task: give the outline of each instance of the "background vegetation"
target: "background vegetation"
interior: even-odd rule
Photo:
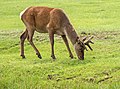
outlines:
[[[120,1],[118,0],[0,0],[0,89],[120,89],[120,32]],[[68,56],[69,56],[66,48],[62,40],[59,36],[56,36],[55,40],[55,52],[57,59],[56,61],[52,61],[50,54],[50,46],[49,41],[48,34],[43,34],[35,33],[34,40],[35,44],[41,52],[43,59],[38,59],[35,54],[33,49],[26,40],[25,49],[26,59],[23,60],[19,55],[19,37],[22,32],[25,28],[19,17],[19,13],[23,10],[29,6],[47,6],[59,8],[63,9],[76,29],[77,33],[82,34],[80,33],[84,32],[88,35],[95,35],[94,40],[95,44],[93,46],[94,51],[85,52],[85,60],[81,61],[77,59],[71,44],[72,53],[73,51],[75,58],[71,60]]]

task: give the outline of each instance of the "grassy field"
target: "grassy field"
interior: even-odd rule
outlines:
[[[10,0],[0,0],[0,89],[120,89],[120,20],[119,22],[120,16],[120,0]],[[19,55],[20,51],[19,44],[19,37],[22,32],[25,28],[19,17],[19,13],[28,6],[47,6],[60,8],[64,9],[65,12],[76,29],[77,33],[81,35],[81,31],[91,35],[95,35],[93,40],[95,44],[90,46],[95,50],[91,51],[85,52],[85,60],[83,61],[78,60],[74,52],[73,46],[70,44],[71,49],[74,54],[75,58],[71,60],[68,56],[69,56],[66,48],[61,38],[58,36],[55,37],[55,52],[57,59],[56,61],[52,61],[50,54],[50,46],[49,41],[48,34],[43,34],[35,33],[34,40],[35,44],[40,51],[43,59],[38,59],[35,54],[33,49],[27,41],[25,43],[25,51],[26,59],[23,60]]]

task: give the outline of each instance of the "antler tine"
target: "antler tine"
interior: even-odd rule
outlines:
[[[90,43],[95,44],[90,40],[93,39],[93,36],[89,38],[84,44],[86,45],[91,49],[89,50],[93,50],[89,44]]]
[[[87,37],[86,36],[82,38],[83,43],[85,41]]]
[[[88,51],[87,47],[85,47],[86,51]]]
[[[86,44],[90,43],[95,44],[91,41],[93,38],[93,36],[92,36],[84,43]]]
[[[93,36],[91,36],[88,40],[88,41],[92,41],[90,40],[93,39]]]
[[[93,36],[88,39],[89,43],[95,44],[91,41],[93,38]]]
[[[93,50],[89,44],[85,44],[91,49],[89,50]]]

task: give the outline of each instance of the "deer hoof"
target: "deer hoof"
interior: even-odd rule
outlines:
[[[73,55],[68,56],[72,59],[74,58]]]
[[[41,55],[38,55],[38,58],[42,59]]]
[[[38,58],[42,59],[42,55],[41,57],[40,53],[36,53],[36,54],[38,57]]]
[[[25,59],[25,55],[21,55],[22,59]]]
[[[51,55],[52,59],[56,60],[55,59],[57,58],[53,55]]]

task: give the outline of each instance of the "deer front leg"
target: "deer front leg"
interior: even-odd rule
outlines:
[[[57,59],[56,58],[54,54],[54,32],[52,31],[47,31],[49,32],[49,36],[51,45],[51,56],[53,59]]]
[[[70,56],[70,58],[73,58],[73,55],[70,49],[68,41],[65,35],[63,35],[61,36],[66,46]]]
[[[38,58],[42,59],[41,55],[37,48],[35,46],[33,42],[33,40],[34,30],[30,29],[29,31],[28,29],[28,40],[31,45],[34,49],[36,53],[36,54],[38,57]]]

